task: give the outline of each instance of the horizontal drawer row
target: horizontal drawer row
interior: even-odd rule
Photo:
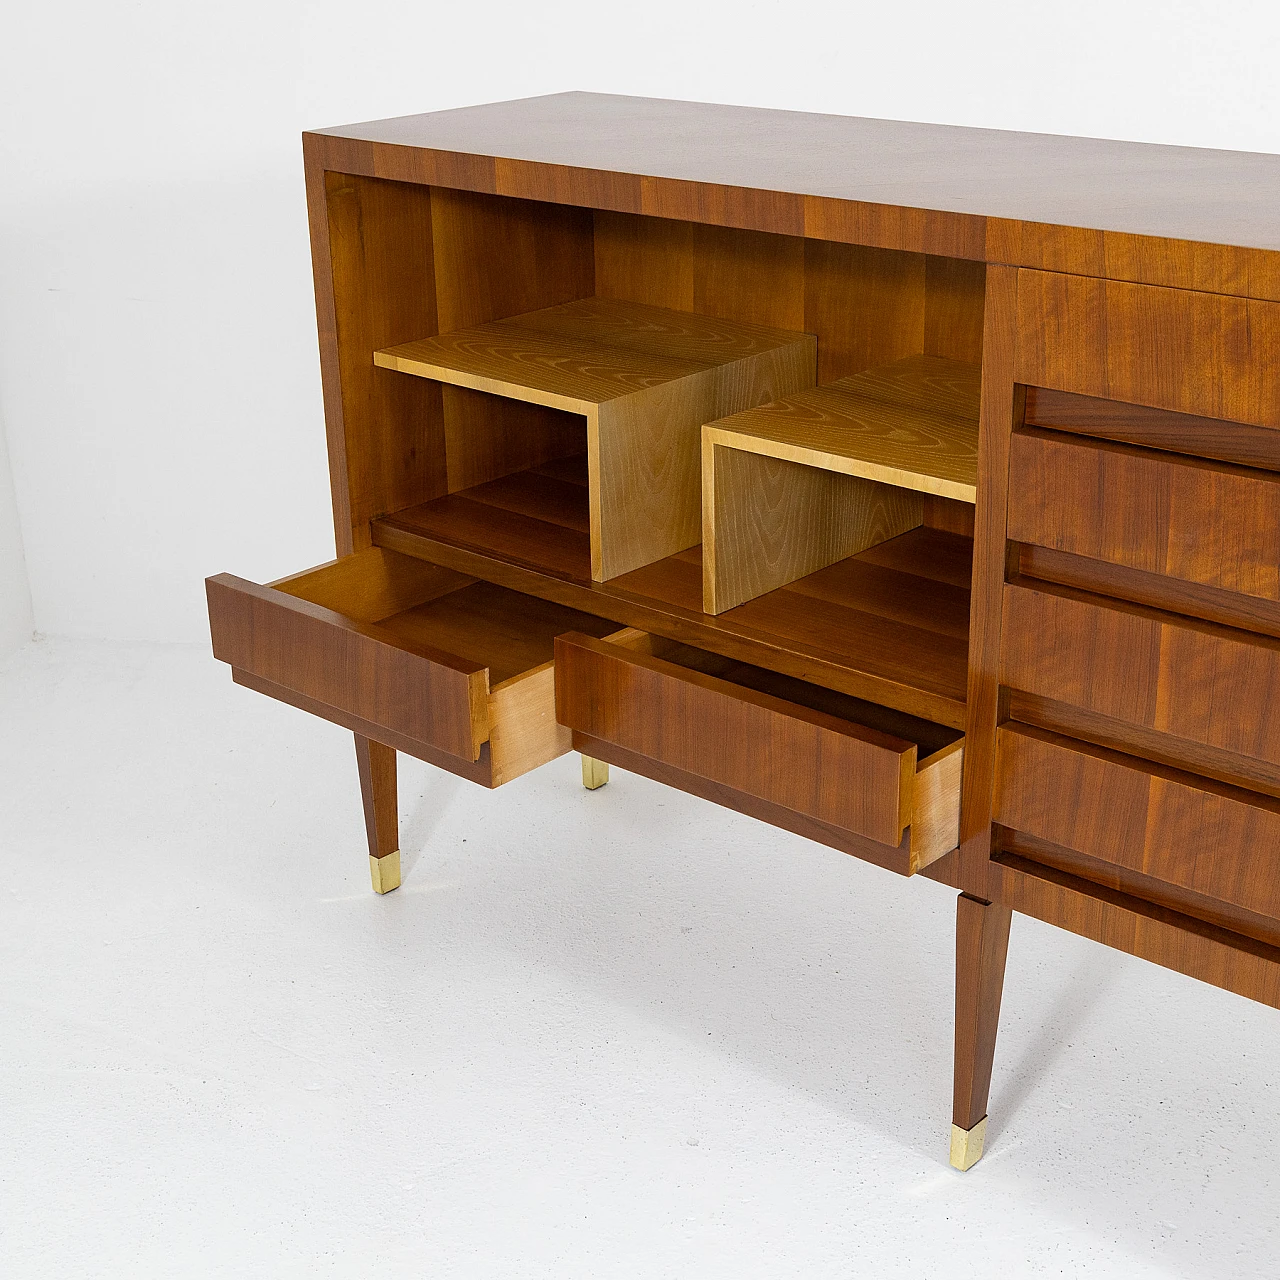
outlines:
[[[995,821],[1014,832],[1058,848],[1041,856],[1056,862],[1069,850],[1085,859],[1065,868],[1099,880],[1112,867],[1117,873],[1113,886],[1240,929],[1257,932],[1247,917],[1280,922],[1280,801],[1012,721],[998,730],[996,779],[993,809]]]
[[[1195,769],[1259,780],[1280,779],[1280,643],[1271,637],[1097,596],[1072,588],[1021,579],[1005,586],[1000,682],[1016,694],[1032,695],[1111,723],[1122,735],[1128,727],[1152,742],[1158,740],[1169,757]]]
[[[214,655],[232,666],[237,681],[487,786],[499,785],[572,749],[574,733],[668,769],[700,795],[704,781],[757,804],[737,804],[747,811],[797,815],[853,851],[908,875],[953,849],[958,842],[962,737],[958,732],[829,690],[656,637],[380,548],[373,548],[264,587],[226,574],[207,580]]]
[[[1280,601],[1280,473],[1030,428],[1015,433],[1011,441],[1008,536],[1015,541],[1029,543],[1123,567],[1272,602]]]

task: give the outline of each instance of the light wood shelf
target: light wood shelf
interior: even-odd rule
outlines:
[[[376,351],[373,360],[380,367],[584,417],[588,482],[591,577],[602,582],[697,544],[700,538],[699,432],[703,423],[812,386],[816,376],[816,339],[811,335],[615,300],[589,298]]]
[[[974,503],[976,494],[979,375],[978,367],[934,356],[915,356],[707,424],[703,430],[703,521],[704,611],[718,614],[924,523],[923,495]]]

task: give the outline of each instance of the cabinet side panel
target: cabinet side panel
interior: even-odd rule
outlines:
[[[428,188],[330,172],[324,175],[335,335],[322,356],[328,370],[336,368],[340,389],[337,405],[329,402],[331,449],[344,469],[351,545],[342,551],[370,546],[369,521],[380,515],[424,502],[445,493],[445,456],[440,392],[438,385],[373,366],[373,350],[436,333],[435,287],[431,247],[432,204]],[[332,416],[336,408],[341,413],[336,428]]]
[[[979,445],[979,480],[975,516],[974,562],[970,622],[965,758],[962,784],[960,886],[979,900],[989,900],[989,861],[991,842],[991,808],[1000,671],[1000,640],[1005,562],[1009,449],[1015,420],[1021,416],[1023,398],[1013,384],[1018,286],[1018,274],[1014,268],[991,266],[986,277]]]

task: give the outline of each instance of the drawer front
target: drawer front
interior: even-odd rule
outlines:
[[[917,745],[615,644],[574,635],[556,640],[556,703],[559,722],[588,736],[890,846],[899,846],[910,820]]]
[[[475,761],[488,734],[488,674],[485,667],[444,653],[426,655],[404,649],[375,623],[366,623],[276,589],[224,574],[206,581],[214,656],[240,671],[362,721],[468,761]]]
[[[1280,349],[1280,307],[1278,303],[1023,269],[1017,277],[1017,343],[1014,382],[1263,427],[1280,427],[1280,379],[1274,371],[1274,353]]]
[[[999,729],[994,814],[998,824],[1247,911],[1280,920],[1280,801],[1224,786],[1012,723]]]
[[[1010,452],[1008,536],[1014,540],[1271,601],[1280,600],[1280,475],[1131,447],[1026,430],[1013,434]]]
[[[1003,685],[1117,720],[1270,764],[1280,763],[1280,642],[1266,637],[1178,617],[1152,609],[1104,601],[1070,589],[1012,583],[1005,587],[1001,674]]]

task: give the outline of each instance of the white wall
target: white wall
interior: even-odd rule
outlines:
[[[595,3],[458,4],[260,0],[200,6],[141,0],[128,6],[74,3],[8,7],[0,76],[0,417],[7,425],[38,630],[57,634],[197,640],[205,636],[200,578],[221,569],[267,578],[328,558],[332,544],[298,134],[306,128],[574,88],[1280,152],[1280,111],[1274,93],[1278,22],[1275,0],[1084,0],[1069,6],[993,0],[898,6],[655,0],[644,7]]]
[[[0,660],[10,655],[32,638],[34,623],[19,518],[11,475],[7,445],[3,424],[0,419]]]

